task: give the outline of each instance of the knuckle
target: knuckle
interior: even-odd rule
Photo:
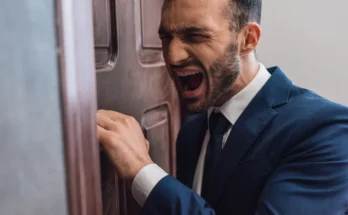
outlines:
[[[122,124],[123,125],[127,125],[127,119],[128,118],[124,117],[120,119],[120,121]]]
[[[136,122],[135,118],[131,116],[129,117],[128,118],[128,123],[132,123]]]
[[[134,118],[130,116],[125,116],[127,117],[122,118],[122,122],[125,123],[123,124],[129,126],[130,125],[134,122]]]

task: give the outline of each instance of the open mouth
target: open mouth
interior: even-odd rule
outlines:
[[[197,89],[202,83],[203,79],[203,75],[201,72],[197,71],[188,72],[183,72],[177,73],[178,76],[181,83],[181,85],[184,91],[193,91]]]

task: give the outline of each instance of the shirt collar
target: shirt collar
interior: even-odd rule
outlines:
[[[229,121],[232,125],[235,124],[238,119],[248,105],[256,95],[261,89],[271,76],[270,74],[264,66],[263,64],[259,64],[259,69],[256,75],[252,81],[244,88],[220,107],[216,108],[217,107],[213,107],[208,110],[208,117],[210,116],[211,112],[215,109],[221,112]]]

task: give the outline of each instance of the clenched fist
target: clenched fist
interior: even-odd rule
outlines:
[[[100,110],[97,113],[97,118],[98,140],[103,146],[106,152],[116,169],[118,176],[126,180],[133,180],[137,173],[145,166],[153,163],[148,153],[149,145],[143,134],[139,124],[134,118],[114,111]]]

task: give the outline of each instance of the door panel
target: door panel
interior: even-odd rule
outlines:
[[[159,24],[160,24],[161,14],[161,9],[163,2],[163,0],[140,0],[141,14],[141,19],[142,27],[141,25],[142,33],[142,39],[143,47],[146,48],[161,48],[161,41],[159,38],[157,33]]]
[[[115,0],[93,0],[93,12],[94,34],[94,39],[95,55],[96,67],[98,71],[108,70],[114,62],[115,58],[117,54],[117,39],[116,13]]]
[[[165,143],[170,143],[170,114],[167,103],[150,109],[145,112],[143,117],[141,121],[143,127],[145,131],[145,136],[150,144],[150,148],[149,152],[154,162],[161,166],[166,172],[171,172],[171,168],[170,164],[171,160],[171,151],[170,144],[162,144]]]
[[[150,155],[156,163],[169,173],[175,175],[175,143],[180,124],[180,105],[176,90],[166,70],[161,51],[161,44],[157,32],[160,20],[161,8],[163,0],[148,0],[144,1],[122,0],[94,0],[94,10],[95,42],[97,69],[97,86],[98,108],[103,109],[115,110],[135,117],[141,125],[145,135],[150,143]],[[108,215],[121,214],[137,214],[139,210],[130,193],[130,183],[118,180],[113,168],[103,153],[101,162],[104,214]]]

